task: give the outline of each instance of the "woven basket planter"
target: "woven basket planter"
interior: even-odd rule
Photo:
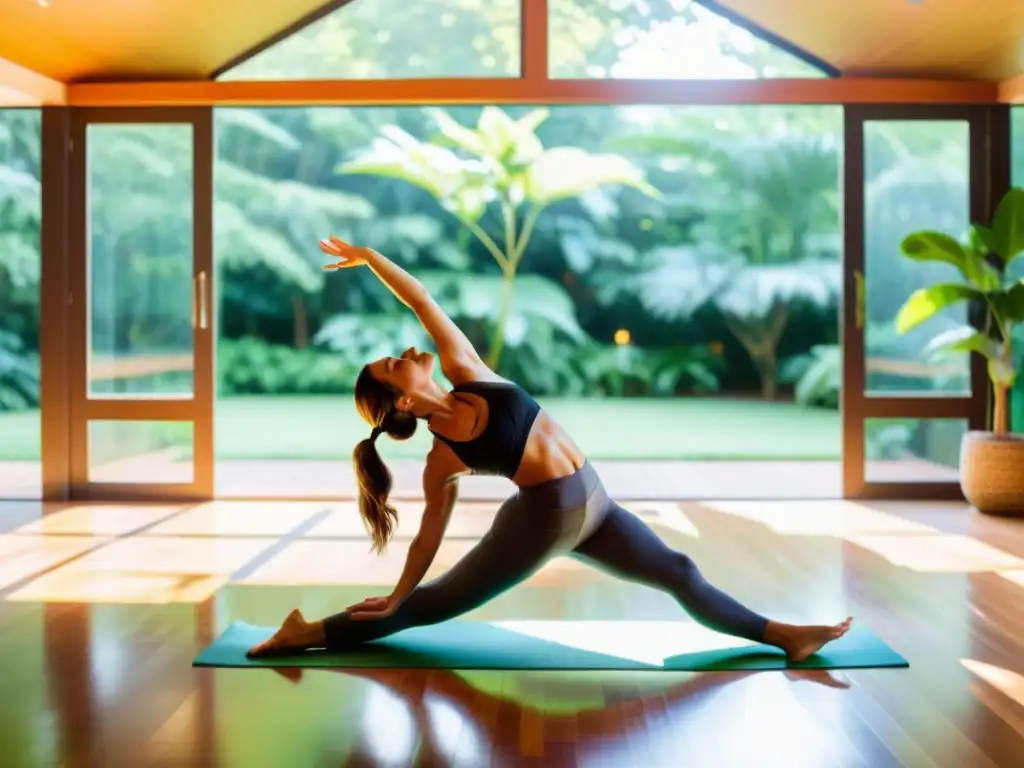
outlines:
[[[973,431],[966,434],[961,443],[960,466],[961,487],[966,499],[983,514],[1024,517],[1024,435],[1008,435],[998,438],[991,432]]]

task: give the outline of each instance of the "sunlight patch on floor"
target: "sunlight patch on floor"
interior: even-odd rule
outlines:
[[[6,598],[13,602],[79,603],[100,604],[140,604],[159,605],[200,603],[208,599],[227,583],[229,577],[188,574],[149,574],[118,571],[96,572],[72,563],[51,573],[42,575]]]
[[[722,635],[692,622],[678,621],[490,621],[493,626],[523,635],[578,649],[657,666],[663,666],[665,660],[678,655],[752,646],[756,643]]]
[[[73,564],[78,568],[92,572],[118,572],[148,574],[186,574],[230,576],[275,543],[271,539],[219,538],[215,539],[159,537],[141,537],[113,540],[106,546],[85,556]]]
[[[971,659],[960,659],[960,663],[982,682],[970,684],[969,689],[976,699],[1014,729],[1024,733],[1024,675],[1004,668]]]
[[[854,502],[839,500],[822,500],[818,501],[715,501],[701,502],[700,506],[710,510],[741,518],[764,525],[774,532],[783,535],[808,535],[846,537],[857,534],[921,534],[937,531],[933,527],[912,521]]]
[[[125,504],[123,505],[85,505],[72,507],[50,514],[16,529],[18,533],[66,534],[110,536],[125,535],[185,509],[182,505]]]
[[[685,513],[681,504],[675,502],[655,501],[634,501],[630,500],[620,502],[623,507],[650,525],[661,526],[689,537],[697,538],[701,535],[696,527]]]
[[[284,536],[326,508],[325,504],[293,502],[282,503],[252,502],[211,502],[191,509],[162,522],[142,534],[148,536]]]
[[[331,504],[331,512],[304,534],[303,538],[315,539],[326,538],[349,538],[368,541],[368,534],[355,502]],[[479,539],[491,528],[499,503],[465,503],[459,502],[454,509],[446,533],[447,539],[472,537]],[[397,501],[392,503],[398,513],[398,524],[395,534],[396,539],[413,538],[418,532],[424,508],[423,502]]]
[[[393,586],[401,576],[410,541],[398,540],[390,542],[384,556],[371,552],[368,540],[367,539],[297,540],[238,582],[247,585],[282,586],[305,585],[342,585]],[[595,581],[612,578],[571,559],[560,557],[551,561],[523,584],[530,586],[559,586],[580,582],[580,575],[585,573]],[[443,542],[424,578],[425,582],[437,577],[449,570],[476,545],[477,541],[466,539],[452,539]]]
[[[1006,570],[998,571],[997,575],[1023,588],[1024,588],[1024,569],[1019,570]]]
[[[79,555],[108,541],[106,537],[72,536],[40,536],[9,534],[0,536],[0,588],[5,588],[34,574],[44,571]]]
[[[1024,706],[1024,675],[1004,668],[971,659],[961,659],[960,663],[973,674],[991,685],[1019,705]]]
[[[1024,568],[1024,560],[964,535],[934,534],[921,536],[848,536],[847,540],[853,544],[881,557],[892,564],[920,572],[947,573],[984,572],[1005,569]]]

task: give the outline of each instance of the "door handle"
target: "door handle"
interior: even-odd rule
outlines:
[[[854,271],[855,287],[855,320],[857,329],[863,329],[865,324],[865,301],[866,287],[864,275],[860,270]]]
[[[198,290],[197,279],[194,275],[191,288],[191,309],[190,322],[192,330],[196,330],[198,325]]]
[[[208,313],[207,278],[205,270],[199,272],[198,279],[199,311],[199,328],[204,330],[208,328]]]

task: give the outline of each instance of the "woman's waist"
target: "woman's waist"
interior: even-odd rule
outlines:
[[[600,478],[593,465],[583,457],[580,465],[576,467],[570,464],[567,471],[541,471],[524,473],[522,468],[516,473],[517,495],[523,504],[529,507],[554,511],[572,509],[584,506],[596,490],[601,487]]]

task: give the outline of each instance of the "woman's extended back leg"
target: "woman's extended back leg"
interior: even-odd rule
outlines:
[[[591,535],[576,547],[571,556],[620,578],[637,582],[663,590],[673,595],[683,608],[702,624],[719,632],[759,642],[763,640],[769,621],[746,607],[708,582],[690,557],[667,546],[648,525],[610,499],[604,520]]]

